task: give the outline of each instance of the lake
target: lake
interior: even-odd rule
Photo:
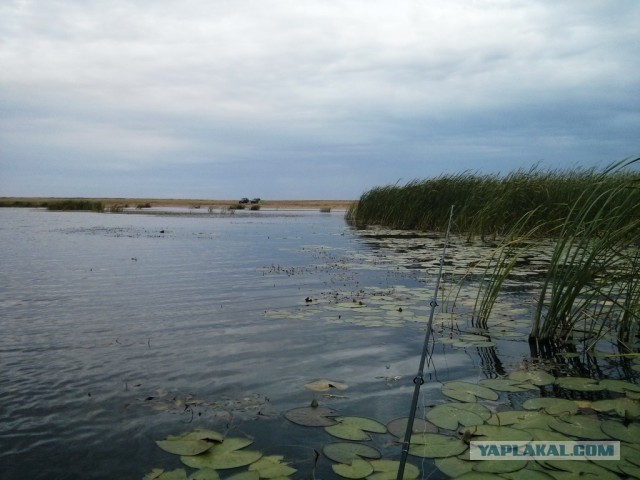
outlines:
[[[268,455],[281,455],[299,471],[291,478],[311,478],[315,451],[336,440],[321,428],[296,425],[284,417],[290,409],[308,406],[313,400],[344,415],[369,417],[383,423],[408,415],[443,239],[423,234],[355,230],[344,223],[343,212],[277,211],[211,213],[182,210],[128,214],[107,214],[0,208],[0,315],[3,329],[0,338],[0,469],[4,479],[70,479],[141,478],[155,467],[170,470],[183,467],[178,457],[161,450],[154,441],[201,427],[255,440],[251,448]],[[447,282],[446,274],[469,263],[476,252],[466,259],[464,242],[452,242],[450,253],[458,260],[445,262],[445,280],[434,326],[437,339],[420,401],[420,418],[433,404],[443,403],[442,383],[458,380],[476,381],[505,374],[532,362],[526,337],[529,313],[526,274],[513,292],[513,309],[504,309],[495,338],[484,346],[463,316],[450,314],[455,305],[444,298],[455,282]],[[599,376],[625,377],[618,362],[596,361],[596,366],[573,361],[564,370],[583,375],[596,368]],[[390,434],[374,434],[369,444],[391,459],[399,459],[400,447]],[[429,459],[410,457],[425,478],[446,478]],[[320,454],[315,471],[316,478],[335,478],[329,460]],[[304,386],[320,378],[348,388],[316,392]],[[501,403],[520,404],[531,392],[501,396]],[[460,312],[471,302],[471,292],[459,295]]]

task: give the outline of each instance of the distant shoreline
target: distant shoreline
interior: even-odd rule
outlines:
[[[222,208],[237,205],[239,200],[190,199],[170,199],[148,198],[84,197],[0,197],[0,205],[9,206],[14,203],[18,206],[29,203],[34,204],[65,200],[89,200],[103,203],[107,208],[112,205],[127,205],[131,207],[148,204],[152,207],[207,207]],[[322,209],[347,210],[357,200],[260,200],[260,208],[269,209],[313,210]]]

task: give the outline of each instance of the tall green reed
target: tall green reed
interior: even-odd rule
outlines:
[[[620,171],[640,161],[636,159],[629,162],[617,163],[606,169],[589,188],[584,190],[575,201],[559,233],[550,260],[548,273],[542,285],[537,304],[531,335],[537,341],[568,340],[579,326],[598,337],[615,329],[621,342],[630,341],[629,335],[640,317],[640,304],[638,300],[638,279],[640,272],[638,249],[640,245],[640,219],[637,214],[640,209],[640,176]],[[611,184],[607,178],[613,174],[619,182]]]
[[[479,286],[474,312],[474,321],[485,328],[503,285],[517,261],[534,248],[540,248],[540,230],[553,238],[547,273],[539,288],[530,338],[532,342],[566,343],[578,333],[588,339],[590,348],[604,336],[614,334],[620,346],[628,349],[638,332],[640,323],[640,216],[640,175],[627,169],[640,162],[640,158],[629,161],[615,163],[593,177],[573,201],[564,220],[560,225],[556,218],[527,227],[538,214],[536,210],[532,210],[521,217],[493,251],[485,267],[484,280]]]
[[[503,177],[467,172],[399,185],[376,187],[365,193],[347,213],[347,220],[354,226],[380,225],[391,228],[445,231],[450,206],[455,205],[454,226],[458,233],[470,237],[492,238],[498,245],[483,263],[485,267],[474,307],[474,322],[484,328],[509,276],[517,262],[532,250],[538,250],[552,239],[546,276],[539,286],[530,340],[534,342],[566,342],[579,333],[588,337],[591,345],[604,336],[614,334],[621,348],[629,348],[640,333],[640,173],[640,157],[613,163],[603,170],[585,169],[542,170],[536,167],[511,173]]]

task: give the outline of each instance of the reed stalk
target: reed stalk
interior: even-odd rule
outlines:
[[[527,171],[520,170],[503,177],[467,173],[422,181],[413,181],[403,186],[394,185],[374,188],[363,195],[347,214],[348,221],[355,226],[380,225],[391,228],[444,231],[450,205],[456,205],[454,223],[457,233],[472,237],[491,238],[499,244],[490,254],[478,290],[473,314],[475,325],[486,329],[488,319],[503,289],[504,283],[520,258],[553,239],[547,272],[536,294],[536,307],[529,341],[542,345],[546,342],[568,342],[578,333],[588,338],[588,349],[608,334],[615,334],[620,348],[631,349],[640,332],[640,157],[613,163],[601,171],[593,169],[556,170],[542,171],[535,167]]]

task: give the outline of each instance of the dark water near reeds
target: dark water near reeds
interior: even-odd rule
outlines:
[[[408,413],[422,342],[439,249],[422,245],[423,263],[408,261],[406,256],[346,226],[341,213],[262,212],[231,215],[135,215],[76,212],[62,213],[23,209],[1,209],[0,224],[0,477],[4,479],[79,479],[140,478],[154,467],[179,468],[179,459],[160,450],[153,441],[198,427],[255,437],[254,450],[283,455],[299,470],[297,478],[309,478],[313,451],[334,440],[323,431],[292,424],[282,416],[288,409],[308,405],[313,398],[345,415],[368,416],[385,423]],[[522,338],[496,340],[495,348],[457,348],[436,344],[428,381],[423,387],[422,406],[442,401],[440,382],[461,379],[475,381],[516,367],[529,358],[529,346]],[[383,296],[387,314],[356,315],[349,311],[348,302]],[[324,377],[350,386],[330,397],[304,389],[305,384]],[[399,447],[388,435],[371,441],[388,458],[399,458]],[[328,460],[320,458],[316,478],[333,478]],[[434,468],[431,461],[414,460],[428,477]],[[404,305],[404,318],[396,309]]]

